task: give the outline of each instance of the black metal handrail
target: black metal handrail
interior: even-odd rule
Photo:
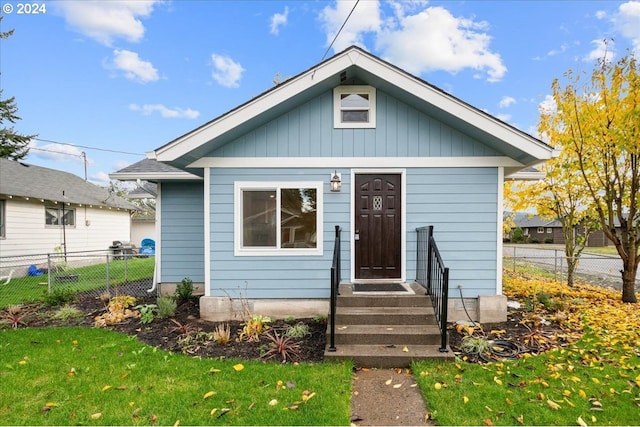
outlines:
[[[447,313],[448,307],[449,269],[445,266],[436,244],[433,234],[433,226],[417,228],[417,253],[416,282],[426,288],[428,296],[430,295],[438,324],[441,334],[441,346],[439,350],[442,352],[447,352]]]
[[[330,309],[330,343],[328,351],[332,352],[336,352],[335,341],[335,314],[337,302],[337,297],[339,294],[339,287],[341,279],[341,268],[340,245],[340,233],[341,229],[337,224],[335,227],[335,239],[332,264],[331,269],[331,286]]]

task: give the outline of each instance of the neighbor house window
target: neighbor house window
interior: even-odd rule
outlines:
[[[552,228],[548,227],[546,230],[547,235],[548,234],[552,234],[553,231]]]
[[[57,206],[55,207],[45,207],[45,225],[48,226],[56,227],[69,226],[75,226],[75,209],[67,207]]]
[[[376,89],[370,86],[339,86],[334,89],[334,127],[339,128],[374,128],[376,125]]]
[[[6,210],[5,212],[6,201],[4,200],[0,200],[0,238],[5,238],[6,236]]]
[[[298,182],[292,183],[284,182],[272,183],[250,182],[237,182],[235,186],[235,255],[322,255],[322,182]]]

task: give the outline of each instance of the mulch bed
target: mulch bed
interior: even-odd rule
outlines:
[[[154,319],[150,324],[142,324],[138,318],[131,318],[107,328],[132,336],[149,345],[173,352],[183,353],[196,357],[241,359],[246,360],[258,360],[269,348],[270,341],[263,336],[256,342],[237,339],[244,325],[243,321],[213,322],[200,320],[198,298],[179,303],[173,319],[182,325],[187,325],[205,333],[213,332],[220,323],[227,324],[231,332],[231,340],[224,345],[204,341],[187,347],[180,343],[181,334],[177,329],[177,324],[170,319]],[[530,324],[526,320],[530,314],[522,309],[509,309],[508,320],[500,323],[482,324],[482,328],[476,328],[474,335],[483,337],[489,340],[501,340],[513,343],[522,352],[538,353],[550,348],[566,344],[561,324],[551,321],[546,321],[532,329]],[[57,308],[46,308],[41,305],[26,305],[22,308],[30,313],[21,327],[50,327],[71,325],[93,327],[95,317],[106,312],[105,305],[100,298],[90,294],[79,295],[73,305],[85,313],[84,317],[70,321],[57,320],[52,317]],[[323,360],[325,345],[326,320],[310,319],[296,319],[289,323],[282,320],[274,320],[268,325],[282,335],[285,329],[292,324],[303,323],[309,327],[310,334],[296,341],[299,346],[299,354],[294,361],[319,362]],[[450,348],[470,362],[486,362],[488,358],[482,358],[475,354],[460,354],[463,338],[469,333],[455,324],[450,324],[448,333]],[[136,304],[156,304],[156,297],[143,296],[137,298]],[[532,335],[545,338],[544,346],[531,346]]]

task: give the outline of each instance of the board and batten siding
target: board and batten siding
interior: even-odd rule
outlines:
[[[211,285],[211,296],[242,298],[328,298],[330,291],[330,273],[336,224],[342,228],[342,278],[350,278],[351,196],[350,168],[337,169],[342,175],[342,191],[334,194],[328,190],[328,177],[332,171],[320,168],[298,169],[274,169],[225,168],[210,170]],[[446,265],[450,268],[452,286],[462,283],[464,295],[495,294],[497,245],[496,241],[498,184],[498,168],[412,168],[406,170],[406,232],[407,249],[406,258],[407,280],[416,279],[416,227],[434,225],[436,238]],[[309,181],[322,181],[324,190],[323,217],[323,255],[317,256],[234,256],[234,185],[236,181],[292,182]]]
[[[200,182],[162,182],[160,190],[161,228],[161,247],[160,254],[161,260],[160,281],[167,283],[178,283],[187,276],[195,282],[204,282],[204,260],[204,184]]]
[[[15,198],[5,200],[6,226],[6,237],[0,240],[0,257],[54,253],[57,246],[61,246],[66,239],[67,252],[75,252],[101,250],[106,250],[115,241],[130,241],[130,213],[124,210],[71,206],[75,211],[75,226],[66,226],[64,232],[64,237],[62,227],[45,225],[45,206],[55,206],[36,201],[28,201]]]
[[[208,154],[212,157],[436,157],[499,156],[504,155],[473,138],[443,123],[383,92],[377,90],[376,129],[337,129],[333,127],[333,96],[331,90],[293,109],[287,113],[243,135]]]

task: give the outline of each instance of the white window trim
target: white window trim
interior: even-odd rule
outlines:
[[[234,256],[323,256],[323,242],[324,238],[323,231],[323,182],[319,181],[310,181],[306,182],[294,181],[238,181],[234,183]],[[283,188],[312,188],[316,189],[316,225],[317,243],[316,248],[242,248],[243,221],[242,214],[242,190],[276,190],[278,194],[277,199],[279,208],[280,204],[280,194],[279,190]],[[278,247],[280,244],[281,232],[276,233]],[[278,218],[277,223],[279,223],[279,214],[280,210],[278,208]]]
[[[546,233],[548,234],[552,234],[553,232],[552,228],[551,227],[547,227],[546,229]]]
[[[71,207],[66,207],[59,205],[45,205],[45,228],[63,228],[63,224],[47,224],[46,219],[47,214],[46,209],[57,209],[61,215],[64,209],[64,213],[65,212],[73,211],[73,224],[65,224],[64,227],[67,228],[75,228],[77,220],[77,213],[75,208]]]
[[[344,86],[338,86],[334,88],[334,128],[376,128],[376,90],[373,86],[357,85],[346,85]],[[341,95],[346,94],[351,94],[353,93],[365,93],[369,95],[369,121],[365,123],[363,122],[342,122]]]
[[[537,234],[544,234],[545,232],[545,228],[543,227],[537,227]]]

